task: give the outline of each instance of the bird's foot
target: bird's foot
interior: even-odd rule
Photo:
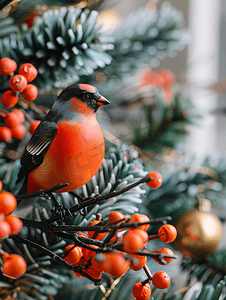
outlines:
[[[54,208],[51,211],[53,215],[53,216],[60,215],[59,223],[61,224],[66,221],[66,218],[68,215],[71,220],[73,217],[72,213],[71,213],[70,209],[64,206],[60,205],[54,196],[51,192],[47,192],[49,193],[45,193],[49,198],[49,199],[53,200],[53,201],[55,204]]]
[[[58,203],[57,203],[51,211],[52,215],[55,216],[60,215],[60,218],[58,222],[60,224],[65,223],[66,219],[66,218],[68,215],[71,220],[73,216],[69,209],[64,206],[63,206]]]

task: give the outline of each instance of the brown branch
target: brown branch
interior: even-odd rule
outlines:
[[[13,235],[15,236],[9,237],[11,238],[15,241],[19,243],[22,243],[34,248],[35,248],[43,252],[47,255],[51,257],[53,260],[58,262],[68,268],[79,273],[84,276],[91,280],[95,285],[99,285],[101,282],[101,280],[99,280],[95,279],[86,273],[84,272],[79,268],[71,265],[67,262],[61,257],[55,253],[41,245],[34,242],[23,237],[18,235]]]

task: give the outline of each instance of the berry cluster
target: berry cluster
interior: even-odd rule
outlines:
[[[23,100],[29,101],[33,101],[38,96],[38,91],[35,85],[27,83],[34,80],[37,75],[37,70],[32,64],[28,63],[23,64],[19,69],[19,75],[13,75],[13,74],[17,68],[17,65],[15,61],[9,58],[4,58],[0,60],[0,75],[6,76],[10,75],[9,86],[11,89],[3,93],[1,99],[1,104],[6,108],[11,108],[18,104],[20,93]],[[14,109],[9,112],[1,109],[0,115],[4,121],[4,126],[0,126],[0,141],[9,142],[13,138],[20,140],[24,137],[26,133],[26,129],[23,123],[25,119],[24,113],[19,109]],[[32,134],[38,125],[40,121],[31,121],[31,124],[29,130]]]
[[[168,248],[163,248],[160,250],[150,252],[146,251],[147,241],[158,238],[164,242],[169,243],[175,240],[177,233],[176,229],[173,225],[167,224],[161,226],[158,231],[158,235],[148,236],[147,231],[151,222],[149,218],[143,214],[137,213],[128,218],[122,213],[114,210],[106,219],[102,219],[101,215],[97,213],[96,220],[90,222],[87,234],[83,232],[77,232],[78,243],[68,245],[64,250],[63,257],[65,261],[73,266],[77,267],[77,271],[73,271],[76,276],[80,278],[89,275],[92,279],[100,280],[103,272],[109,274],[114,277],[124,276],[129,268],[135,271],[141,270],[143,268],[148,276],[147,280],[135,284],[133,288],[133,294],[136,300],[142,300],[149,299],[151,294],[150,281],[156,288],[165,289],[170,285],[170,278],[166,272],[159,271],[152,276],[146,265],[148,255],[152,257],[156,262],[162,265],[170,263],[175,258],[172,250]]]
[[[150,298],[151,294],[151,289],[149,283],[149,282],[144,281],[146,282],[139,282],[134,285],[132,290],[134,298],[137,300],[146,300]],[[154,286],[159,289],[165,289],[169,287],[170,283],[170,278],[168,274],[166,272],[162,271],[159,271],[155,273],[151,279]]]
[[[0,194],[0,239],[3,239],[9,236],[15,235],[15,234],[19,233],[23,225],[22,221],[18,217],[11,215],[10,214],[16,209],[17,205],[17,201],[14,195],[11,193],[7,191],[1,191],[2,187],[2,183],[0,180],[0,187],[1,185]]]
[[[10,214],[16,209],[17,205],[17,201],[14,195],[7,191],[2,191],[2,183],[0,180],[0,238],[1,240],[19,233],[23,225],[22,221],[16,216]],[[3,264],[2,269],[4,275],[10,278],[14,279],[20,277],[26,271],[27,265],[24,259],[20,255],[14,254],[9,255],[6,251],[0,250],[0,254],[2,255]]]

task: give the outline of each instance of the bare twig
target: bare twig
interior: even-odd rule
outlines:
[[[61,257],[55,253],[43,246],[25,238],[18,235],[13,235],[15,236],[9,237],[16,241],[16,242],[25,244],[29,246],[37,249],[49,256],[55,261],[56,261],[62,264],[66,267],[72,270],[77,272],[91,280],[95,285],[99,285],[101,280],[95,279],[86,273],[84,272],[79,268],[71,265],[67,262]]]

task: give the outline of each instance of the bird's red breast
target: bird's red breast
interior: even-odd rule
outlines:
[[[60,183],[67,183],[70,185],[59,190],[59,192],[63,192],[72,191],[80,187],[85,184],[95,175],[99,168],[103,159],[105,150],[103,134],[94,114],[89,114],[85,107],[81,107],[81,118],[73,124],[68,120],[62,122],[58,122],[57,134],[53,141],[44,158],[43,163],[31,172],[28,174],[27,193],[31,193],[43,189],[48,189]],[[71,105],[76,105],[78,104],[75,100]],[[76,109],[79,112],[78,106]]]

